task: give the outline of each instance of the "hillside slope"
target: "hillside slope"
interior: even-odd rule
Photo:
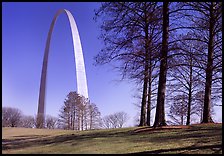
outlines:
[[[2,128],[2,154],[15,153],[51,153],[49,154],[58,153],[77,153],[75,154],[85,153],[89,154],[94,153],[121,153],[119,154],[128,153],[141,153],[156,154],[160,153],[165,154],[169,153],[206,154],[222,154],[222,124],[205,124],[201,125],[193,125],[187,128],[179,129],[174,129],[152,130],[146,127],[140,128],[136,127],[130,128],[85,131],[80,132],[68,130],[56,130],[40,129],[18,128]]]

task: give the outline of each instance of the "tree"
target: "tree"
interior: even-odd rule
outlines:
[[[33,116],[27,115],[23,115],[21,119],[21,127],[30,128],[34,128],[35,126],[35,118]]]
[[[63,125],[64,129],[70,129],[74,130],[76,125],[75,124],[75,123],[78,124],[78,127],[75,128],[79,129],[80,128],[80,124],[79,126],[80,121],[80,114],[79,105],[82,105],[82,98],[78,93],[74,92],[70,92],[67,96],[67,97],[64,102],[64,104],[60,110],[59,117],[59,122]]]
[[[199,91],[194,95],[193,100],[192,102],[196,105],[193,106],[196,106],[192,108],[192,114],[196,114],[199,118],[199,123],[201,123],[203,119],[203,115],[204,103],[204,92],[206,91],[202,90],[200,91]],[[214,113],[214,105],[215,104],[211,103],[211,109],[210,107],[211,112],[211,116],[214,115],[215,111]]]
[[[45,128],[45,122],[46,124],[43,114],[38,114],[40,115],[36,115],[35,118],[35,127],[38,128]]]
[[[183,16],[185,21],[178,25],[179,27],[172,29],[183,29],[181,30],[188,35],[179,35],[175,42],[176,42],[178,52],[174,54],[176,58],[172,58],[171,69],[173,73],[171,76],[176,83],[172,86],[172,90],[176,92],[182,92],[188,95],[188,106],[187,121],[187,125],[190,124],[190,115],[195,113],[196,108],[201,106],[197,106],[195,102],[197,97],[195,95],[203,90],[202,88],[205,87],[206,89],[206,75],[208,67],[208,55],[209,35],[209,29],[211,28],[209,22],[210,17],[209,8],[210,2],[206,3],[202,2],[192,2],[187,3],[181,3],[181,12],[180,12]],[[210,69],[210,73],[212,76],[212,86],[211,102],[209,105],[209,112],[212,108],[212,103],[219,100],[221,96],[220,92],[220,88],[222,88],[220,84],[221,72],[220,74],[222,64],[221,59],[221,34],[220,32],[221,28],[221,17],[220,6],[216,7],[216,11],[217,15],[216,22],[216,29],[214,33],[215,36],[214,41],[214,47],[213,60],[215,65],[213,66],[212,71]],[[182,85],[176,85],[178,80]],[[207,100],[203,100],[204,103]],[[207,108],[203,109],[207,111]],[[203,38],[200,36],[204,36]]]
[[[170,100],[171,104],[175,99],[177,93],[178,96],[178,94],[185,95],[185,97],[187,101],[187,118],[186,125],[189,125],[190,123],[191,110],[193,106],[194,94],[195,94],[199,91],[201,91],[204,86],[204,82],[203,84],[204,78],[200,75],[203,75],[202,70],[201,68],[198,68],[199,56],[200,58],[202,57],[200,53],[203,49],[204,47],[200,45],[200,42],[188,40],[184,40],[185,39],[183,38],[187,38],[193,34],[189,33],[186,35],[178,37],[183,40],[181,41],[177,44],[178,48],[178,53],[181,54],[171,58],[170,59],[169,67],[168,76],[168,83],[169,81],[168,88],[168,89],[170,93],[168,98],[167,96],[167,100]],[[172,99],[174,96],[174,100]]]
[[[96,105],[90,102],[90,100],[80,95],[76,92],[70,92],[64,102],[64,104],[60,110],[59,111],[59,126],[63,128],[64,129],[81,130],[94,129],[98,128],[100,123],[100,113]]]
[[[110,128],[116,128],[116,125],[112,125],[114,124],[113,117],[112,120],[110,115],[107,115],[103,117],[102,120],[102,127],[105,128],[109,129]]]
[[[91,103],[89,106],[88,111],[89,109],[89,129],[98,129],[100,127],[101,121],[101,114],[97,106],[95,105],[97,104]]]
[[[218,2],[189,2],[185,3],[179,2],[138,2],[111,2],[109,3],[103,3],[96,13],[96,18],[102,17],[103,21],[101,27],[101,37],[105,46],[95,58],[97,64],[102,64],[116,62],[117,67],[122,75],[122,79],[127,78],[136,81],[142,85],[141,107],[140,122],[139,126],[150,125],[152,88],[153,80],[157,82],[157,74],[159,75],[157,89],[157,102],[154,127],[166,125],[165,114],[165,104],[167,88],[167,72],[175,66],[180,66],[173,71],[180,71],[181,78],[176,77],[181,84],[181,80],[186,80],[187,84],[182,86],[181,92],[185,91],[188,98],[187,124],[190,124],[190,116],[193,109],[194,94],[200,91],[203,85],[205,89],[204,95],[203,122],[208,122],[212,121],[210,115],[211,104],[219,100],[222,95],[221,91],[222,77],[222,33],[222,14],[221,9],[222,3]],[[195,77],[200,81],[200,87],[196,87],[198,83],[194,83]],[[181,62],[183,59],[182,55],[190,61]],[[155,73],[155,69],[159,67],[159,73]],[[187,69],[187,72],[181,71],[181,69]],[[205,77],[204,85],[202,82]]]
[[[55,117],[48,115],[46,117],[46,128],[50,129],[54,129],[57,128],[57,123],[58,119]]]
[[[151,114],[152,110],[156,108],[156,99],[157,81],[154,80],[156,80],[155,78],[152,82],[151,87],[151,97],[149,92],[148,96],[147,107],[146,111],[147,117],[147,121],[146,119],[147,126],[150,126],[151,124],[152,119],[153,119]],[[135,105],[137,112],[135,118],[135,126],[139,126],[140,120],[141,106],[141,102],[142,96],[141,98],[142,93],[141,90],[142,90],[140,86],[139,89],[138,87],[133,95],[133,98],[137,100],[133,100],[137,102],[133,103]],[[149,101],[149,97],[151,98]]]
[[[210,108],[211,110],[212,90],[212,84],[216,81],[220,82],[221,77],[221,73],[220,73],[222,66],[221,55],[222,57],[222,2],[191,2],[187,4],[191,7],[189,8],[193,9],[196,13],[196,15],[193,21],[194,25],[198,28],[195,34],[196,34],[194,40],[198,40],[199,41],[207,47],[205,55],[207,56],[206,63],[205,71],[206,75],[205,80],[206,78],[205,85],[205,92],[204,101],[203,118],[202,123],[206,123],[213,122],[211,115]],[[205,38],[201,38],[201,34],[203,34]]]
[[[143,2],[139,3],[133,2],[112,2],[108,3],[103,3],[98,11],[96,11],[96,18],[102,17],[104,21],[101,26],[101,32],[102,30],[101,39],[105,42],[105,47],[101,51],[95,58],[97,64],[103,64],[112,62],[119,62],[119,66],[117,67],[122,75],[122,79],[126,78],[139,81],[142,85],[142,92],[141,109],[140,122],[139,126],[143,126],[150,123],[151,99],[151,95],[152,91],[151,86],[153,79],[153,70],[155,67],[158,56],[157,49],[158,49],[161,36],[159,32],[160,32],[160,18],[159,9],[157,6],[157,2]],[[146,112],[148,117],[146,122]]]
[[[180,95],[176,95],[174,98],[173,104],[171,106],[169,111],[169,115],[168,116],[172,119],[175,124],[177,124],[184,125],[184,121],[187,116],[187,114],[188,104],[186,95],[182,94],[184,95],[178,94]]]
[[[103,117],[102,121],[103,119],[103,127],[108,128],[122,128],[127,121],[128,120],[128,116],[127,113],[123,112],[116,112],[116,113],[108,115],[104,117]]]
[[[19,127],[21,123],[22,114],[21,110],[20,110],[16,108],[8,107],[3,107],[2,110],[2,126],[5,127]]]
[[[118,121],[118,127],[121,128],[125,125],[124,124],[128,121],[128,114],[124,112],[118,112],[114,114]]]
[[[157,102],[156,110],[155,121],[153,126],[155,127],[162,126],[166,125],[165,118],[165,107],[164,109],[165,99],[166,81],[167,65],[168,47],[168,42],[169,24],[169,2],[165,1],[164,3],[163,1],[163,27],[162,46],[160,62],[160,66],[159,81],[158,89]]]

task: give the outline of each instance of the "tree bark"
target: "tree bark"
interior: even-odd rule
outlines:
[[[146,113],[146,104],[147,94],[148,78],[148,61],[146,60],[145,66],[144,79],[143,92],[141,109],[140,122],[139,126],[146,126],[146,119],[145,121]]]
[[[206,77],[205,90],[204,103],[203,118],[202,123],[208,123],[213,122],[210,112],[211,98],[212,79],[212,70],[213,62],[214,44],[214,27],[215,23],[214,16],[214,12],[213,3],[215,2],[211,2],[210,9],[210,13],[209,30],[209,35],[208,52],[207,64],[206,73]]]
[[[147,119],[146,123],[147,121],[147,126],[150,126],[151,112],[151,96],[152,92],[151,85],[152,78],[152,74],[151,70],[152,72],[151,67],[152,69],[151,65],[152,67],[151,60],[152,59],[149,59],[150,63],[149,68],[149,77],[148,90],[148,94],[147,109]]]
[[[190,56],[190,76],[189,74],[190,79],[189,83],[188,98],[188,105],[187,116],[187,120],[186,125],[189,125],[190,123],[190,116],[191,108],[192,94],[192,75],[193,69],[192,60],[192,56]]]
[[[166,125],[165,118],[165,111],[164,107],[165,101],[166,81],[167,65],[168,44],[168,38],[169,20],[169,15],[168,13],[169,9],[168,4],[170,3],[166,1],[164,2],[163,3],[163,32],[162,41],[161,60],[160,65],[159,82],[157,99],[157,103],[156,112],[155,121],[153,126],[156,127]]]
[[[145,54],[145,59],[144,64],[145,62],[144,66],[145,64],[144,73],[144,79],[143,90],[142,101],[141,105],[142,103],[141,109],[140,122],[139,126],[146,126],[146,118],[145,120],[146,114],[146,107],[147,97],[147,93],[149,78],[148,80],[149,76],[149,35],[148,37],[149,33],[149,28],[148,28],[149,26],[147,16],[147,11],[145,6],[144,16],[145,16],[144,20],[145,24],[144,30],[145,34],[145,48],[144,46]]]

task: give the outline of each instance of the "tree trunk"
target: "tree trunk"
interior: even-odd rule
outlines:
[[[146,104],[147,92],[148,78],[147,73],[149,73],[145,71],[144,82],[143,89],[143,93],[141,107],[141,109],[140,122],[139,126],[146,126],[146,122],[145,118],[146,114]],[[147,70],[147,66],[149,65],[145,65],[145,70]]]
[[[156,127],[166,125],[165,118],[165,112],[164,108],[166,85],[166,81],[167,63],[168,43],[168,37],[169,21],[169,17],[168,10],[169,10],[168,6],[169,2],[165,1],[164,3],[163,1],[163,32],[162,41],[161,60],[160,65],[159,82],[157,99],[157,103],[156,112],[155,121],[153,126]]]
[[[84,117],[83,110],[82,110],[81,123],[81,129],[83,132],[84,128]]]
[[[92,124],[93,120],[92,122],[93,118],[92,120],[93,116],[91,114],[90,119],[90,131],[92,128]]]
[[[209,31],[209,35],[208,52],[207,64],[206,73],[206,77],[205,90],[204,103],[203,118],[202,123],[208,123],[213,122],[210,112],[211,98],[212,79],[212,70],[213,62],[214,44],[214,23],[215,25],[214,18],[214,13],[213,2],[211,2],[210,9],[210,19],[209,24],[210,26]]]
[[[75,117],[76,113],[75,115],[75,109],[73,112],[73,125],[72,129],[75,130],[75,121],[76,121]]]
[[[191,108],[192,94],[192,74],[193,70],[192,59],[192,55],[190,58],[190,73],[189,77],[190,77],[188,95],[188,105],[187,116],[187,120],[186,125],[189,125],[190,123],[190,116]]]
[[[146,108],[147,94],[148,80],[149,82],[148,76],[149,78],[149,43],[148,39],[149,41],[148,33],[149,35],[148,27],[149,25],[147,21],[148,21],[147,18],[147,11],[145,10],[144,14],[145,16],[145,26],[144,30],[145,34],[145,50],[144,48],[145,52],[145,59],[144,63],[145,67],[144,72],[144,77],[143,92],[141,109],[140,122],[139,126],[146,126],[146,118],[145,120],[146,114]],[[144,8],[146,9],[146,7]]]
[[[72,129],[73,125],[73,118],[72,113],[71,111],[70,120],[70,129]]]
[[[151,85],[152,81],[151,83],[152,79],[152,76],[151,67],[152,69],[151,64],[151,60],[148,61],[150,61],[149,72],[149,81],[148,85],[149,83],[148,90],[148,95],[147,110],[147,125],[150,126],[151,112],[151,93],[152,95]]]
[[[80,110],[78,111],[77,124],[77,129],[79,132],[80,128]]]
[[[183,125],[183,121],[184,123],[183,118],[184,117],[182,113],[181,118],[181,125]]]

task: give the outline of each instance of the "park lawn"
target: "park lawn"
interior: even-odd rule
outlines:
[[[107,129],[83,131],[61,130],[40,129],[20,128],[2,128],[2,154],[9,154],[13,153],[38,154],[42,153],[53,154],[70,153],[79,154],[118,154],[133,153],[162,154],[222,154],[222,124],[200,124],[198,125],[192,125],[188,128],[178,129],[151,130],[147,127],[135,127],[129,128]],[[136,132],[143,128],[145,131]]]

